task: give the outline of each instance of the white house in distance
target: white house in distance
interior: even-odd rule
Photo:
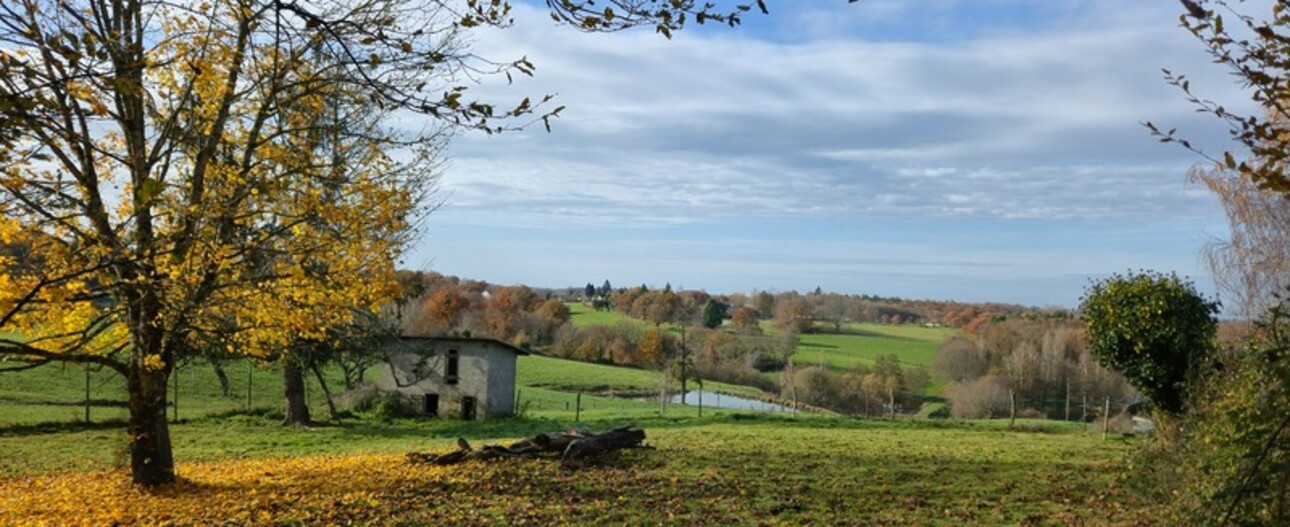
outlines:
[[[376,386],[383,391],[400,393],[405,410],[429,417],[449,417],[471,420],[514,415],[515,409],[516,362],[519,355],[530,355],[527,351],[496,339],[461,337],[405,337],[393,340],[381,348],[386,362],[381,364]]]

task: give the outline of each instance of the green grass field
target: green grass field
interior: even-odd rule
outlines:
[[[576,302],[565,302],[566,306],[570,309],[571,321],[575,327],[582,327],[602,325],[616,325],[624,322],[639,325],[643,327],[649,323],[626,316],[614,311],[598,311]]]
[[[564,391],[575,392],[581,390],[590,392],[633,391],[659,390],[662,378],[658,372],[639,369],[597,364],[535,355],[520,358],[517,368],[517,386],[541,387]],[[760,390],[750,387],[709,381],[704,384],[705,390],[756,397],[764,395]]]
[[[821,323],[817,324],[818,331],[801,335],[795,358],[799,364],[818,364],[837,370],[847,370],[861,364],[872,364],[878,356],[893,353],[897,355],[902,363],[911,366],[930,366],[941,343],[958,333],[954,328],[930,328],[912,325],[887,325],[849,322],[842,325],[842,332],[833,332],[833,325]],[[575,326],[614,325],[626,322],[645,326],[646,322],[626,316],[614,311],[596,311],[577,303],[567,303]],[[760,322],[765,335],[778,334],[772,321],[767,320]]]
[[[947,328],[927,328],[918,326],[886,325],[863,323],[847,323],[842,326],[842,333],[816,332],[801,335],[794,360],[797,365],[819,365],[839,372],[853,369],[859,365],[872,365],[880,355],[896,354],[903,367],[930,367],[935,358],[941,343],[956,334],[958,330]],[[924,394],[937,397],[942,393],[945,380],[934,375]],[[816,326],[829,332],[834,328],[830,326]]]
[[[466,515],[466,523],[549,524],[679,524],[964,525],[1115,523],[1124,518],[1116,512],[1132,499],[1115,489],[1115,472],[1133,443],[1120,440],[1102,442],[1095,433],[1013,433],[993,423],[861,420],[822,416],[710,415],[651,416],[643,409],[638,415],[594,416],[574,424],[568,412],[546,412],[527,418],[474,423],[434,420],[357,421],[311,428],[284,428],[267,419],[250,417],[207,419],[172,427],[180,474],[195,478],[191,508],[182,493],[169,495],[173,523],[208,523],[209,503],[228,501],[233,508],[271,506],[261,518],[277,524],[301,522],[313,496],[365,524],[414,524]],[[0,432],[0,523],[55,517],[23,500],[23,493],[41,493],[36,504],[77,498],[76,482],[123,481],[125,472],[109,472],[122,463],[123,432],[113,429]],[[646,430],[654,450],[630,452],[606,467],[563,472],[552,462],[522,460],[419,472],[369,485],[367,475],[351,472],[340,484],[295,473],[357,463],[378,475],[408,470],[398,453],[449,449],[457,436],[476,443],[500,442],[575,425],[601,430],[631,418]],[[145,514],[154,506],[145,493],[126,493],[95,508],[73,507],[63,514],[95,514],[118,507],[123,514]],[[239,498],[248,493],[301,497],[274,504]],[[304,470],[284,461],[244,468],[243,463],[264,458],[301,459]],[[370,496],[363,500],[345,499],[341,494]],[[56,519],[80,524],[75,516]]]
[[[842,326],[842,332],[834,334],[832,325],[817,325],[818,332],[801,334],[794,361],[801,365],[809,364],[820,365],[836,370],[849,370],[861,364],[871,365],[879,355],[895,354],[903,365],[914,366],[930,366],[935,358],[939,345],[955,334],[957,330],[946,328],[928,328],[916,326],[899,326],[862,323],[847,323]],[[763,321],[762,328],[769,335],[777,333],[770,321]]]

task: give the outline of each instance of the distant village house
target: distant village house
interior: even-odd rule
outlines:
[[[401,337],[382,347],[386,361],[380,368],[376,386],[383,391],[399,393],[405,410],[418,415],[472,420],[515,415],[516,364],[518,356],[530,354],[525,350],[495,339],[460,337]]]

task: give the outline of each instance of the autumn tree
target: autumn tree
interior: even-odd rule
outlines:
[[[1219,288],[1243,316],[1256,318],[1278,302],[1277,298],[1290,284],[1290,202],[1283,193],[1260,187],[1251,179],[1235,170],[1218,167],[1197,166],[1190,171],[1189,178],[1204,185],[1218,198],[1228,219],[1229,233],[1225,239],[1217,239],[1207,246],[1204,254],[1206,263]]]
[[[637,346],[641,361],[646,366],[656,366],[662,364],[665,358],[665,348],[664,333],[657,327],[651,327],[644,333]]]
[[[780,330],[797,333],[808,333],[813,327],[810,305],[799,295],[793,294],[784,296],[775,302],[775,324]]]
[[[637,297],[632,304],[630,314],[650,322],[658,326],[664,323],[673,322],[684,316],[685,307],[680,296],[670,290],[659,290],[646,292]]]
[[[850,309],[848,298],[842,295],[832,293],[825,296],[820,303],[819,311],[823,318],[832,324],[835,332],[841,332],[843,324],[846,320],[847,315]]]
[[[470,301],[454,287],[441,287],[422,300],[421,307],[425,322],[424,329],[428,334],[437,335],[446,334],[458,325],[462,314],[470,305]]]
[[[363,108],[385,115],[396,110],[424,114],[432,123],[496,130],[501,122],[530,113],[536,105],[526,100],[510,111],[470,100],[463,89],[447,83],[456,73],[530,72],[528,63],[483,63],[462,48],[460,36],[467,26],[505,23],[506,9],[472,2],[457,10],[411,0],[291,3],[260,0],[217,0],[196,5],[136,0],[15,0],[0,6],[0,163],[3,167],[0,240],[27,248],[22,255],[0,257],[0,331],[22,336],[0,338],[0,356],[36,363],[58,361],[99,365],[115,370],[125,379],[128,394],[131,471],[134,481],[151,486],[174,481],[173,459],[165,412],[167,379],[196,336],[211,335],[234,353],[268,358],[301,339],[322,338],[330,327],[395,296],[393,264],[424,209],[435,171],[427,169],[442,137],[434,125],[413,136],[381,126],[364,127],[363,162],[342,170],[312,147],[333,131],[315,128],[322,113]],[[395,159],[385,150],[398,147],[408,154]],[[330,104],[339,97],[353,104]]]
[[[737,332],[744,333],[756,333],[760,332],[758,312],[754,309],[746,306],[740,306],[731,313],[731,325]]]
[[[548,299],[538,306],[536,313],[541,316],[557,324],[562,324],[568,322],[571,317],[571,313],[568,307],[562,302],[556,299]]]
[[[1259,188],[1290,197],[1290,173],[1286,170],[1290,155],[1290,87],[1284,81],[1285,59],[1290,56],[1290,18],[1285,17],[1285,4],[1275,3],[1267,13],[1250,13],[1250,4],[1225,0],[1184,0],[1185,13],[1179,19],[1182,26],[1200,40],[1216,63],[1226,67],[1249,91],[1260,110],[1250,114],[1238,113],[1231,108],[1193,92],[1186,75],[1165,71],[1167,81],[1177,87],[1200,112],[1210,114],[1228,125],[1231,137],[1240,145],[1240,151],[1226,151],[1214,154],[1200,150],[1172,129],[1166,130],[1148,122],[1148,128],[1163,141],[1176,143],[1197,153],[1218,167],[1238,173]]]
[[[976,344],[966,339],[957,337],[949,339],[939,347],[933,366],[939,374],[953,382],[961,382],[976,379],[986,374],[991,369],[991,360],[988,354],[979,349]]]

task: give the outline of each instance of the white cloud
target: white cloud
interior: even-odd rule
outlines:
[[[984,0],[915,2],[877,0],[862,2],[774,2],[772,16],[741,29],[682,30],[671,42],[648,31],[590,35],[551,26],[540,10],[518,5],[517,27],[480,36],[479,54],[495,58],[530,57],[538,75],[509,86],[490,83],[478,88],[479,96],[506,101],[553,92],[566,110],[550,135],[538,129],[496,136],[466,135],[457,139],[443,184],[451,196],[417,255],[444,264],[443,270],[494,280],[556,285],[604,279],[653,283],[664,280],[721,291],[752,288],[827,288],[903,295],[1071,304],[1090,275],[1146,266],[1198,276],[1194,251],[1203,241],[1202,229],[1221,233],[1223,220],[1207,193],[1185,185],[1183,176],[1196,157],[1174,146],[1158,144],[1139,123],[1150,120],[1178,129],[1207,149],[1225,146],[1226,134],[1216,121],[1198,114],[1161,78],[1160,67],[1188,73],[1194,88],[1230,107],[1242,107],[1240,90],[1187,33],[1176,27],[1177,5],[1166,2]],[[982,5],[1014,17],[997,23],[955,18]],[[902,239],[883,244],[884,231],[895,227]],[[807,242],[800,238],[812,228],[821,234]],[[517,268],[515,254],[534,255]]]
[[[465,136],[458,140],[443,184],[454,193],[448,206],[497,212],[529,222],[542,215],[555,224],[583,217],[608,222],[683,221],[720,217],[848,217],[929,216],[1102,218],[1210,214],[1206,198],[1183,187],[1183,172],[1196,159],[1179,148],[1156,144],[1139,123],[1150,119],[1184,126],[1204,145],[1221,145],[1222,131],[1194,112],[1160,77],[1159,66],[1188,70],[1197,81],[1229,99],[1235,90],[1172,22],[1170,9],[1136,10],[1131,16],[1039,34],[1017,34],[945,43],[868,42],[861,36],[795,43],[760,41],[751,33],[681,32],[673,42],[645,31],[592,36],[548,25],[538,10],[520,6],[517,27],[489,34],[477,43],[483,55],[493,57],[529,56],[538,66],[538,78],[506,87],[487,85],[478,90],[487,97],[519,98],[520,94],[554,93],[567,109],[549,136],[537,129],[495,137]],[[810,16],[780,5],[787,17]],[[1082,14],[1086,17],[1106,15],[1101,7]]]

